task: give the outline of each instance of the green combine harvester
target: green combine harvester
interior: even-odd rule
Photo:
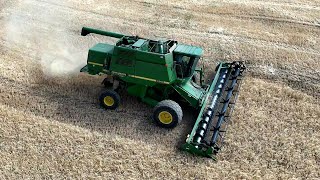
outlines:
[[[119,107],[120,101],[119,89],[125,89],[129,95],[137,97],[142,101],[154,107],[153,114],[153,120],[159,125],[166,128],[173,128],[181,122],[183,116],[183,112],[180,105],[186,104],[194,108],[198,115],[191,133],[187,137],[186,142],[182,147],[183,150],[199,155],[207,157],[215,158],[216,153],[221,149],[228,122],[230,122],[230,117],[239,91],[240,83],[246,68],[243,62],[239,61],[228,63],[220,63],[216,68],[215,76],[210,81],[210,83],[204,83],[204,76],[203,69],[196,67],[204,51],[199,47],[189,45],[181,44],[174,40],[159,41],[147,39],[136,36],[131,36],[84,27],[80,35],[85,36],[91,33],[107,36],[119,39],[115,45],[99,43],[90,48],[88,55],[87,65],[80,70],[93,75],[107,75],[103,82],[107,89],[99,96],[100,105],[106,109],[113,110]]]

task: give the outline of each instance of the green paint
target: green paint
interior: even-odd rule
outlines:
[[[84,27],[82,31],[81,35],[85,36],[91,33],[107,36],[119,39],[115,45],[99,43],[89,49],[87,65],[81,69],[81,72],[87,72],[93,75],[107,74],[120,81],[125,85],[128,94],[139,98],[144,102],[154,107],[159,101],[167,99],[173,96],[177,96],[186,102],[195,109],[200,111],[199,115],[196,121],[192,131],[182,149],[197,155],[214,158],[213,149],[209,146],[205,148],[198,148],[198,144],[194,144],[192,140],[206,107],[209,97],[216,86],[218,79],[218,75],[214,79],[211,85],[203,84],[203,69],[196,69],[199,60],[203,53],[202,48],[194,46],[181,44],[174,40],[160,41],[147,39],[136,36],[128,36],[121,34]],[[192,75],[196,72],[200,75],[200,82],[197,86],[192,80]],[[217,75],[224,68],[229,68],[230,63],[220,63],[217,70]]]
[[[188,45],[181,44],[177,45],[177,46],[174,51],[176,53],[183,54],[191,56],[200,56],[198,57],[202,56],[203,52],[202,48],[194,46]]]
[[[204,89],[200,88],[197,88],[193,85],[192,84],[190,80],[187,81],[183,83],[174,85],[173,88],[183,97],[189,102],[191,106],[197,109],[201,104],[201,100],[205,94],[206,93]]]
[[[194,58],[202,55],[202,49],[198,47],[178,44],[178,42],[173,40],[163,41],[158,41],[132,36],[126,36],[121,34],[84,27],[82,30],[82,36],[91,33],[119,38],[118,42],[114,45],[99,43],[89,49],[87,64],[87,68],[82,69],[93,75],[103,73],[112,75],[129,84],[135,84],[145,86],[149,89],[155,88],[155,92],[164,92],[164,89],[174,89],[193,106],[197,108],[198,102],[202,100],[203,90],[194,88],[189,82],[192,74],[194,73],[198,58],[191,64],[186,64],[184,71],[189,71],[189,76],[183,77],[178,77],[176,71],[177,63],[174,59],[175,56],[180,55],[186,56]],[[138,90],[132,90],[129,87],[127,90],[131,95],[143,98],[147,95]],[[158,102],[163,99],[164,94],[160,94],[158,98],[156,98]],[[154,105],[154,102],[148,103],[152,101],[147,101],[147,104]],[[158,84],[162,84],[162,86],[154,86]],[[190,70],[186,68],[190,65]],[[184,85],[180,83],[184,81]],[[169,97],[168,93],[165,97]]]

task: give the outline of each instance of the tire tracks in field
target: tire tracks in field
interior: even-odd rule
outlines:
[[[270,21],[282,23],[286,23],[299,25],[299,24],[304,26],[308,26],[318,28],[320,27],[320,25],[318,22],[316,25],[316,23],[301,21],[296,20],[292,19],[288,19],[277,17],[270,16],[266,16],[248,15],[235,15],[231,17],[236,17],[246,19],[254,19],[259,20]],[[219,14],[222,15],[233,15],[231,14]]]
[[[315,9],[320,10],[320,6],[319,8],[316,4],[310,5],[310,3],[309,1],[309,5],[307,5],[303,3],[295,2],[294,4],[285,2],[281,3],[277,3],[276,1],[269,2],[271,1],[265,2],[267,1],[260,2],[262,1],[249,0],[251,1],[235,0],[229,0],[225,1],[219,1],[219,3],[228,4],[245,4],[243,5],[252,4],[260,4],[260,6],[268,5],[271,6],[279,6],[290,7],[306,9]],[[148,1],[144,1],[134,0],[134,2],[136,2],[146,4],[161,6],[178,8],[182,9],[186,9],[184,7],[178,6],[176,4],[172,6],[170,6],[166,4],[160,4],[153,2]]]
[[[178,11],[186,13],[185,12],[185,11],[196,12],[202,16],[204,15],[208,17],[219,16],[225,16],[225,18],[247,19],[253,19],[260,20],[277,22],[282,23],[286,23],[305,26],[316,27],[316,28],[320,27],[320,22],[318,23],[302,21],[297,20],[293,19],[288,19],[279,17],[255,15],[254,14],[244,15],[240,15],[229,13],[206,12],[182,7],[173,6],[173,8],[177,9]],[[159,7],[160,9],[161,7],[172,8],[168,5],[164,4],[153,3],[149,2],[138,1],[134,1],[136,2],[143,5],[154,5]]]
[[[308,5],[303,3],[295,2],[294,3],[286,2],[279,3],[278,1],[274,1],[268,2],[264,1],[250,0],[229,0],[227,1],[228,3],[241,4],[246,4],[248,3],[257,5],[258,3],[261,6],[267,5],[272,6],[281,6],[297,8],[310,9],[316,9],[320,10],[319,6],[318,6],[315,4],[310,5],[311,3],[312,2],[307,2],[309,3]],[[226,2],[226,1],[222,1],[225,2]]]
[[[269,67],[264,67],[260,65],[247,64],[248,72],[249,75],[253,77],[268,80],[272,80],[272,82],[277,81],[283,82],[292,88],[313,97],[316,102],[320,102],[320,71],[316,71],[312,72],[305,70],[306,71],[301,70],[297,70],[292,68],[290,69],[277,68]]]
[[[315,55],[320,56],[320,51],[317,49],[309,48],[305,48],[298,46],[285,43],[276,42],[272,42],[265,40],[260,39],[251,37],[228,33],[223,34],[207,32],[202,31],[196,32],[194,30],[190,30],[186,28],[172,28],[168,26],[164,28],[155,28],[156,30],[165,34],[168,32],[173,32],[180,31],[179,36],[188,37],[193,37],[195,36],[202,39],[205,38],[215,38],[220,37],[226,39],[232,38],[232,40],[236,42],[241,44],[245,42],[245,43],[259,47],[279,48],[286,49],[292,51],[306,53]],[[138,21],[133,20],[124,18],[113,17],[113,16],[95,12],[93,11],[85,10],[77,8],[70,6],[63,6],[55,3],[39,0],[35,0],[33,1],[43,3],[59,7],[60,12],[64,10],[61,9],[68,9],[64,11],[71,12],[67,11],[70,10],[77,12],[85,12],[96,16],[100,16],[106,18],[105,21],[111,23],[115,20],[119,23],[113,23],[118,26],[119,24],[124,25],[131,27],[139,26],[144,28],[149,29],[151,25],[146,22],[142,23]],[[100,17],[96,19],[101,19]]]
[[[320,56],[320,51],[317,50],[312,48],[306,48],[299,46],[293,45],[286,43],[277,42],[269,41],[252,37],[245,36],[237,34],[225,33],[207,32],[200,31],[196,32],[193,31],[188,29],[184,29],[180,28],[179,31],[185,31],[181,34],[179,34],[179,36],[188,37],[196,37],[201,39],[205,39],[210,38],[215,39],[218,37],[225,39],[229,41],[231,36],[232,40],[240,44],[243,44],[244,42],[253,46],[260,47],[266,47],[274,49],[278,49],[278,48],[301,53],[305,53]],[[80,31],[64,27],[64,30],[60,33],[67,32],[71,32],[75,35],[80,33]],[[156,29],[160,32],[165,33],[169,31],[175,32],[174,31],[178,29],[176,28],[172,28],[168,27],[165,29]],[[51,27],[53,24],[43,21],[34,19],[32,20],[38,22],[42,23],[47,24]],[[143,27],[148,28],[148,26],[144,24],[139,24],[140,27]],[[134,22],[133,24],[138,24],[138,22]],[[80,41],[75,41],[76,43]],[[44,28],[43,26],[40,28]],[[45,28],[48,29],[49,27]],[[80,39],[80,34],[79,37]]]

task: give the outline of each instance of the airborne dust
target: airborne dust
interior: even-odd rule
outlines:
[[[12,44],[20,45],[23,44],[27,53],[33,52],[36,57],[42,57],[40,60],[36,58],[35,59],[45,75],[48,77],[68,77],[77,75],[80,69],[85,65],[86,55],[86,51],[80,51],[78,47],[75,47],[80,44],[74,43],[70,38],[66,28],[69,20],[61,16],[51,9],[44,6],[40,9],[31,8],[29,4],[30,1],[22,1],[7,15],[6,26],[6,40]],[[29,19],[33,16],[37,16],[43,23],[39,29],[38,25]],[[52,28],[48,30],[49,25],[55,25],[56,28]]]

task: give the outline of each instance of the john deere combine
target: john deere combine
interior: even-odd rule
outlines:
[[[183,116],[183,112],[180,104],[186,104],[194,108],[198,115],[193,128],[182,148],[183,149],[194,154],[214,158],[221,147],[228,122],[238,94],[241,79],[245,70],[244,62],[220,63],[216,68],[215,75],[208,84],[204,82],[204,74],[202,68],[198,68],[197,65],[204,51],[199,47],[189,45],[181,44],[174,40],[158,41],[148,39],[135,36],[131,36],[84,27],[80,35],[85,36],[91,33],[107,36],[119,39],[115,45],[100,43],[96,44],[90,49],[88,54],[87,65],[81,69],[81,72],[86,72],[92,75],[97,75],[106,74],[103,84],[108,88],[99,97],[100,104],[106,109],[116,109],[120,104],[120,96],[118,93],[118,89],[125,89],[129,95],[137,97],[146,103],[154,107],[153,114],[153,120],[159,125],[166,128],[172,128],[181,122]]]

